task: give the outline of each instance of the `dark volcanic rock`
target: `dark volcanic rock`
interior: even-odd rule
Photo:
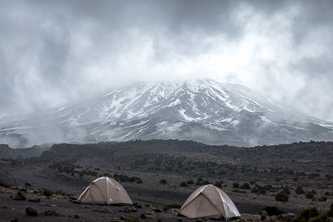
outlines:
[[[44,215],[47,216],[64,216],[62,214],[58,214],[55,210],[46,210],[45,212],[44,210]]]
[[[75,218],[77,219],[81,217],[77,214],[75,214],[74,217]]]
[[[20,190],[15,197],[14,196],[13,200],[24,201],[26,200],[26,198],[22,193]]]
[[[40,202],[40,199],[38,198],[29,198],[28,201],[31,202]]]
[[[265,219],[268,217],[268,213],[266,211],[262,211],[261,214],[261,221],[267,220]]]
[[[31,207],[27,207],[26,210],[25,209],[27,215],[30,216],[38,216],[38,214],[37,210]]]
[[[98,211],[96,212],[106,213],[110,213],[111,211],[107,208],[102,208],[95,211]]]
[[[128,213],[132,212],[131,211],[131,210],[129,207],[125,207],[123,210],[123,212]]]

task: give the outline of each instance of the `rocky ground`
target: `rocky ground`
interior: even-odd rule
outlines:
[[[178,209],[192,192],[203,184],[211,183],[221,187],[231,198],[242,215],[241,219],[251,221],[267,219],[269,215],[261,215],[266,206],[275,207],[285,212],[279,216],[269,218],[274,220],[289,221],[296,218],[306,208],[316,208],[321,213],[328,211],[333,200],[333,181],[331,160],[333,156],[332,144],[319,143],[296,144],[287,146],[247,148],[211,147],[190,142],[186,143],[176,141],[152,141],[139,145],[143,142],[124,143],[120,144],[72,145],[60,145],[52,147],[49,151],[45,151],[41,156],[25,158],[19,157],[4,158],[0,159],[0,221],[161,221],[191,221],[210,220],[207,218],[190,220],[184,217],[177,215]],[[73,202],[86,186],[93,180],[102,175],[110,176],[118,180],[124,187],[135,204],[131,206],[112,206],[77,204]],[[285,192],[288,201],[276,201],[276,194]],[[27,216],[27,208],[36,210],[37,216]],[[297,193],[298,186],[303,189],[304,193]],[[45,190],[49,190],[49,194],[45,194]]]
[[[0,194],[0,221],[109,221],[172,221],[178,220],[187,221],[192,221],[185,218],[177,216],[177,209],[175,209],[154,205],[147,203],[137,203],[133,205],[125,206],[112,206],[100,205],[76,204],[71,200],[53,197],[49,199],[44,197],[34,195],[25,193],[21,194],[21,197],[17,197],[17,193],[2,191]],[[20,198],[25,198],[25,200],[19,199]]]

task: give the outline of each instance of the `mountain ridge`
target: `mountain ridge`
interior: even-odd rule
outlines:
[[[18,121],[13,121],[1,125],[0,136],[0,142],[12,142],[12,138],[16,138],[21,142],[15,146],[27,146],[45,143],[76,142],[82,143],[89,142],[116,141],[160,139],[172,139],[193,140],[209,144],[223,144],[241,146],[267,145],[312,140],[331,140],[333,124],[328,122],[294,113],[278,103],[273,103],[267,99],[258,95],[244,86],[217,82],[213,80],[194,80],[179,82],[138,83],[105,92],[81,102],[75,102],[53,108],[44,113],[37,116]]]

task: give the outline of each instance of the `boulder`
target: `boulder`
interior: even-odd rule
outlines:
[[[131,210],[129,207],[125,207],[123,210],[123,212],[128,213],[132,212],[131,211]]]
[[[75,214],[74,217],[75,218],[77,219],[81,217],[77,214]]]
[[[105,208],[103,208],[96,210],[97,212],[106,213],[110,213],[111,211],[109,209],[104,207]]]
[[[25,209],[27,215],[30,216],[38,216],[38,214],[37,210],[31,207],[27,207],[26,210]]]
[[[47,216],[61,216],[63,215],[59,214],[54,210],[46,210],[45,212],[44,210],[44,215]]]
[[[14,197],[13,200],[24,201],[26,200],[26,197],[22,195],[18,195]]]
[[[271,221],[273,222],[277,221],[278,217],[279,216],[273,215],[271,217]]]
[[[152,208],[152,212],[153,211],[157,213],[161,213],[162,212],[161,209],[157,208]]]
[[[261,214],[261,219],[259,220],[264,221],[267,219],[268,216],[268,213],[266,211],[262,211]]]
[[[134,206],[131,208],[131,212],[137,212],[137,210]]]
[[[147,218],[145,214],[143,212],[140,217],[140,218],[145,219]]]
[[[40,199],[38,198],[29,198],[28,201],[31,202],[40,202]]]

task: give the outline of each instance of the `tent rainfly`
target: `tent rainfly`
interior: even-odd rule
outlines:
[[[239,217],[241,216],[238,210],[228,195],[220,189],[210,184],[202,186],[193,192],[185,202],[179,211],[179,214],[183,215],[189,218],[201,218],[206,217],[216,219]]]
[[[101,177],[97,179],[96,179],[90,183],[90,184],[77,199],[79,201],[82,203],[105,204],[132,204],[132,201],[123,187],[123,186],[113,179],[109,177]]]

